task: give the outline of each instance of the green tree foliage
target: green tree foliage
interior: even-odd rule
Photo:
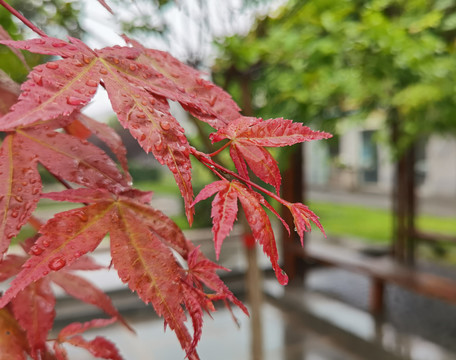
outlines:
[[[364,120],[371,111],[381,111],[388,125],[397,124],[400,140],[393,143],[395,148],[401,150],[417,137],[434,132],[456,131],[456,124],[454,120],[456,68],[455,64],[456,4],[448,0],[371,0],[367,1],[343,0],[335,2],[331,0],[311,0],[307,1],[291,1],[273,17],[260,21],[256,29],[245,36],[235,36],[227,39],[222,46],[222,56],[216,67],[217,82],[227,84],[237,75],[250,78],[255,109],[259,116],[274,117],[279,112],[283,115],[304,121],[350,117]],[[231,91],[236,98],[240,96],[239,83],[231,82]]]
[[[80,12],[81,2],[76,1],[54,0],[12,0],[8,3],[19,11],[45,31],[50,35],[64,38],[66,34],[71,36],[80,38],[83,32],[78,19]],[[17,82],[23,82],[30,69],[25,66],[11,50],[1,45],[0,50],[0,68],[2,69]],[[0,35],[3,39],[6,33],[15,40],[19,40],[24,38],[25,27],[13,21],[12,15],[4,8],[0,6],[0,25],[6,32]],[[43,62],[47,58],[40,55],[26,52],[24,55],[29,66],[32,67]]]

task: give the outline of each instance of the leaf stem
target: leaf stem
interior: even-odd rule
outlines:
[[[216,163],[210,158],[208,158],[208,155],[200,152],[195,149],[196,148],[191,148],[191,154],[197,158],[201,162],[209,168],[219,176],[218,172],[213,169],[214,168],[218,169],[223,173],[225,173],[266,194],[285,206],[289,207],[291,203],[281,198],[272,192],[258,185],[250,180],[245,178],[234,172]]]
[[[46,33],[40,29],[30,21],[27,19],[19,12],[10,5],[3,0],[0,0],[0,5],[1,5],[7,9],[11,14],[15,16],[33,31],[42,37],[48,37]]]
[[[232,141],[229,141],[226,143],[220,148],[214,152],[210,154],[209,153],[209,157],[211,157],[211,158],[217,155],[218,154],[230,145]]]

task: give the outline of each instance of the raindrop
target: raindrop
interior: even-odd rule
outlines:
[[[37,195],[40,191],[40,189],[39,188],[35,188],[33,189],[32,190],[32,195]]]
[[[83,59],[84,63],[89,64],[90,64],[90,63],[92,59],[89,57],[85,55],[83,55]]]
[[[163,130],[167,131],[169,130],[171,126],[169,122],[168,121],[164,121],[164,120],[160,122],[160,125]]]
[[[84,222],[88,221],[88,217],[86,213],[83,211],[81,210],[75,213],[75,214],[80,220]]]
[[[23,181],[21,182],[22,186],[27,186],[27,182],[25,181]]]
[[[86,81],[86,85],[90,87],[97,87],[98,85],[98,81],[97,81],[93,79],[89,79]]]
[[[32,73],[32,78],[35,83],[40,86],[43,84],[42,80],[42,76],[35,73]]]
[[[108,72],[105,68],[101,68],[99,71],[100,73],[104,75],[108,74]]]
[[[179,136],[178,137],[179,141],[183,144],[187,144],[187,139],[185,135],[181,135]]]
[[[56,48],[61,48],[66,46],[67,44],[64,42],[56,42],[52,43],[52,46]]]
[[[202,86],[204,84],[204,80],[200,78],[197,78],[196,81],[198,85]]]
[[[11,214],[11,215],[13,218],[17,218],[19,214],[18,211],[13,211]]]
[[[67,104],[72,105],[80,105],[84,103],[85,101],[86,100],[76,97],[70,96],[68,97],[67,98]]]
[[[161,151],[163,148],[163,144],[161,141],[156,143],[155,142],[154,147],[156,151]]]
[[[35,184],[37,181],[37,179],[33,178],[29,180],[30,184]]]
[[[20,192],[24,189],[22,187],[17,187],[17,192]]]
[[[37,245],[33,245],[30,249],[30,251],[32,254],[37,256],[41,254],[44,250],[44,249]]]
[[[130,63],[129,68],[131,71],[136,71],[137,67],[135,64],[131,64]]]
[[[45,270],[45,272],[44,270],[42,274],[45,276],[49,274],[49,271]],[[29,267],[30,267],[30,266],[29,265]]]
[[[62,268],[66,265],[66,261],[65,258],[61,257],[55,257],[57,258],[53,258],[48,264],[49,268],[54,271],[60,270]]]
[[[49,247],[50,244],[48,240],[44,239],[43,241],[42,239],[42,245],[45,247]]]
[[[57,132],[52,131],[47,133],[46,132],[46,136],[50,138],[55,138],[53,137],[57,136]]]
[[[142,134],[139,140],[140,141],[144,141],[146,139],[146,135],[144,134]]]
[[[82,252],[78,251],[74,253],[74,257],[77,258],[81,257],[83,255]]]
[[[45,42],[43,39],[39,38],[34,41],[39,45],[43,45]]]
[[[48,62],[47,64],[46,62],[46,67],[49,69],[54,70],[59,68],[59,64],[55,62]]]
[[[136,116],[141,119],[145,119],[146,118],[145,114],[141,113],[137,114]]]
[[[209,104],[211,107],[215,105],[217,98],[217,96],[213,96],[215,97],[211,97],[210,101],[209,99]]]
[[[115,64],[119,64],[119,62],[120,62],[118,58],[114,58],[113,60]]]
[[[15,235],[16,234],[12,232],[7,234],[7,239],[12,239]]]
[[[17,202],[23,202],[23,200],[22,196],[18,195],[17,195],[14,197]]]

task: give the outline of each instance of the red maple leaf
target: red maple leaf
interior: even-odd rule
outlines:
[[[259,178],[265,182],[274,186],[278,195],[281,183],[281,175],[276,161],[264,147],[279,147],[288,146],[302,142],[313,140],[324,139],[331,137],[331,135],[324,132],[314,131],[305,126],[300,123],[295,123],[290,120],[286,120],[282,118],[265,120],[251,117],[239,117],[229,123],[223,128],[211,135],[212,142],[216,142],[226,139],[231,140],[224,147],[229,145],[231,157],[240,175],[247,179],[249,178],[247,169],[245,162]]]
[[[20,326],[25,332],[30,354],[34,359],[42,357],[48,351],[46,345],[48,334],[52,328],[55,316],[55,297],[50,285],[51,281],[60,286],[68,294],[80,300],[98,307],[113,318],[121,321],[127,328],[131,329],[122,317],[114,307],[109,297],[85,279],[71,273],[72,270],[93,270],[101,268],[89,258],[84,257],[74,262],[73,266],[59,272],[55,272],[46,277],[42,277],[34,281],[28,283],[11,298],[11,308],[15,318]],[[27,256],[9,255],[0,264],[0,279],[5,280],[19,273],[29,266]],[[29,250],[33,257],[40,253],[44,250],[37,244],[31,246]]]
[[[269,217],[261,205],[266,202],[262,196],[235,180],[232,181],[222,180],[206,186],[195,198],[196,203],[218,193],[212,203],[212,213],[214,238],[217,256],[218,256],[222,242],[231,230],[237,213],[237,201],[240,201],[255,240],[259,242],[263,249],[270,259],[278,280],[282,284],[287,284],[288,278],[280,268],[278,261],[278,253],[274,235]]]
[[[286,285],[287,277],[280,268],[274,234],[265,208],[270,210],[287,226],[274,209],[256,190],[262,191],[290,209],[300,238],[310,228],[310,220],[321,227],[317,216],[302,204],[291,204],[250,181],[247,168],[279,193],[281,178],[277,163],[265,147],[286,146],[309,140],[328,138],[330,134],[313,131],[303,125],[282,119],[264,120],[240,116],[238,107],[226,92],[200,77],[200,73],[163,52],[146,48],[134,40],[124,37],[130,47],[115,46],[93,51],[78,39],[69,38],[69,42],[46,36],[35,28],[42,38],[23,41],[4,40],[0,43],[21,49],[63,58],[35,67],[31,72],[16,103],[17,89],[0,76],[0,94],[6,95],[0,102],[0,131],[7,132],[0,150],[0,254],[5,252],[11,240],[28,221],[36,222],[31,216],[40,197],[42,184],[36,167],[40,163],[69,189],[75,183],[79,188],[44,195],[54,200],[82,203],[82,207],[57,214],[43,225],[35,243],[26,245],[31,258],[9,255],[0,264],[0,280],[16,276],[0,301],[0,325],[13,331],[15,344],[7,354],[17,358],[67,359],[63,342],[85,348],[95,356],[119,360],[120,354],[113,344],[102,338],[87,341],[79,335],[87,329],[108,325],[117,318],[127,326],[107,296],[71,271],[97,269],[96,265],[83,255],[94,250],[109,232],[112,262],[122,280],[146,303],[151,303],[155,310],[176,334],[189,359],[198,359],[196,347],[202,333],[203,311],[214,311],[213,300],[232,302],[248,314],[247,309],[228,289],[215,272],[223,268],[211,262],[187,240],[178,226],[161,212],[150,207],[151,194],[132,188],[124,145],[112,129],[81,114],[80,110],[91,100],[100,85],[105,89],[122,126],[128,129],[144,150],[170,169],[184,199],[186,216],[191,225],[193,217],[193,204],[215,194],[211,211],[216,254],[218,258],[223,241],[229,233],[237,216],[239,199],[253,235],[270,259],[279,282]],[[238,174],[226,169],[189,145],[184,130],[170,112],[169,100],[177,101],[194,116],[212,126],[217,132],[210,136],[213,142],[229,139],[220,151],[229,146]],[[51,281],[78,299],[97,306],[113,318],[72,324],[60,332],[52,351],[45,342],[54,319],[54,296],[50,290]],[[205,187],[193,202],[190,153],[223,179]],[[103,141],[115,156],[123,170],[102,150],[88,141],[93,134]],[[193,333],[186,326],[187,315],[191,318]],[[5,338],[0,336],[0,351],[4,348]],[[230,175],[238,180],[227,181],[224,175]]]
[[[176,259],[171,249],[177,251],[186,262],[193,251],[192,246],[185,238],[182,232],[172,221],[159,211],[151,208],[147,205],[128,196],[132,191],[114,196],[106,190],[81,188],[57,193],[50,193],[45,195],[55,200],[65,200],[89,203],[89,205],[57,214],[40,229],[42,235],[31,249],[34,256],[27,260],[7,291],[0,300],[0,307],[5,305],[34,282],[42,279],[49,274],[53,280],[71,294],[79,291],[85,302],[94,303],[103,296],[90,290],[76,290],[83,287],[81,279],[75,280],[71,286],[64,284],[75,277],[65,274],[59,275],[66,268],[75,263],[80,256],[95,249],[109,230],[111,241],[112,262],[123,282],[127,283],[145,303],[151,303],[158,314],[164,317],[165,322],[176,334],[189,358],[197,358],[195,347],[200,337],[202,321],[202,309],[210,309],[208,303],[213,295],[205,295],[201,290],[200,281],[205,282],[203,273],[198,276],[194,274],[190,282],[187,272]],[[217,292],[215,299],[227,299],[245,308],[229,291],[214,280],[216,276],[213,267],[208,267],[207,271],[215,287],[210,287]],[[186,307],[192,319],[194,330],[192,337],[185,326],[186,316],[182,305]],[[101,308],[111,315],[115,314],[108,305]],[[203,254],[199,254],[200,261],[204,260]]]
[[[60,331],[57,340],[54,344],[54,349],[57,360],[67,360],[67,354],[65,349],[60,344],[67,343],[79,347],[84,348],[90,352],[94,356],[105,359],[118,360],[124,359],[120,355],[119,351],[113,343],[102,337],[97,337],[94,339],[89,341],[84,339],[80,334],[90,329],[108,326],[117,320],[115,317],[110,319],[96,319],[83,323],[76,322],[68,325]]]

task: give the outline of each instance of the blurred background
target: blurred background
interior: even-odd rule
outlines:
[[[282,359],[286,360],[347,359],[418,359],[429,360],[456,359],[456,178],[456,0],[324,0],[290,1],[254,0],[110,0],[113,15],[95,1],[33,0],[9,2],[53,37],[77,36],[96,48],[124,43],[118,34],[126,33],[149,47],[168,51],[180,60],[202,71],[205,76],[229,92],[247,115],[268,118],[284,117],[333,134],[331,139],[273,151],[283,172],[283,198],[306,203],[320,218],[327,237],[316,230],[306,237],[304,250],[276,224],[283,266],[293,280],[285,289],[277,284],[266,257],[244,249],[242,225],[235,228],[222,247],[220,264],[234,270],[224,278],[235,293],[246,301],[252,312],[252,321],[239,314],[240,329],[223,308],[206,320],[199,352],[202,359]],[[119,127],[102,88],[85,113],[117,128],[127,146],[135,187],[155,192],[152,204],[173,218],[210,258],[215,258],[211,236],[210,199],[198,205],[195,225],[189,229],[177,187],[166,169],[144,153],[129,135]],[[163,323],[120,282],[113,270],[90,274],[90,279],[111,294],[116,304],[137,331],[136,337],[117,325],[102,331],[104,335],[117,343],[125,359],[179,359],[185,357],[172,332],[163,333]],[[173,114],[183,125],[192,144],[205,152],[215,151],[206,138],[213,129],[195,121],[174,103]],[[58,326],[93,316],[96,311],[62,296],[58,311]],[[0,47],[0,68],[20,83],[29,71],[9,49]],[[1,8],[0,25],[16,39],[33,36]],[[68,206],[41,200],[37,215],[44,220]],[[192,170],[196,192],[213,179],[197,162]],[[99,262],[109,266],[108,248],[100,248],[94,255]],[[23,52],[30,67],[46,60],[43,56]],[[48,190],[59,187],[42,171]],[[89,359],[86,353],[73,352],[74,359]],[[28,237],[27,228],[19,237]],[[227,153],[221,160],[229,161]]]

